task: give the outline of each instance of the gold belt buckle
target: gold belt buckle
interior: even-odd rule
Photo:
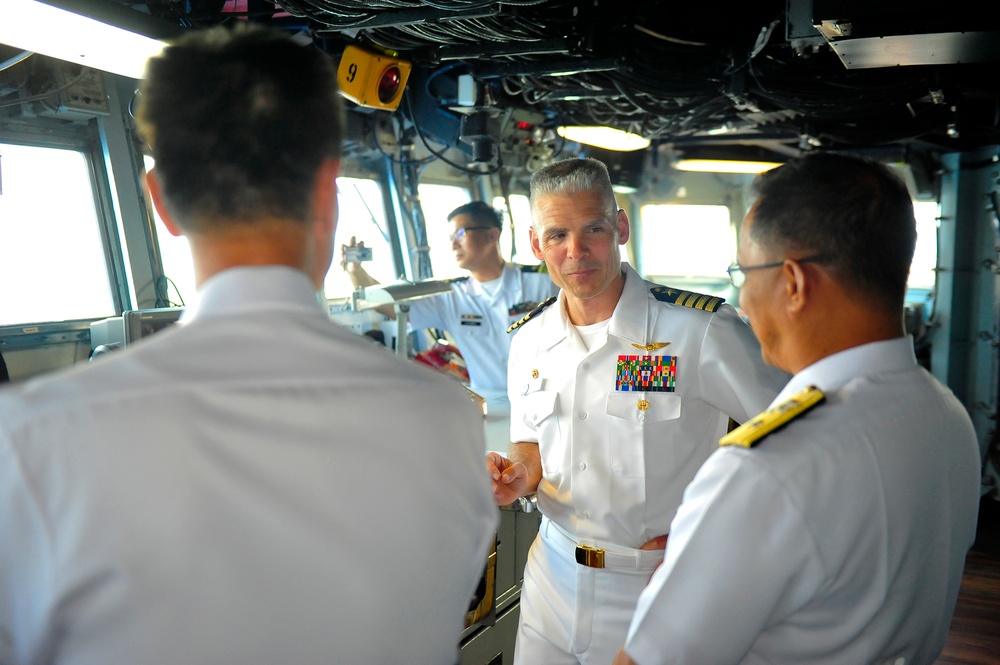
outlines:
[[[575,551],[575,557],[578,564],[594,568],[605,568],[605,550],[585,545],[577,545]]]

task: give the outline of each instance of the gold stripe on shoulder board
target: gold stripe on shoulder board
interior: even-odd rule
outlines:
[[[735,445],[747,448],[754,447],[770,434],[777,431],[825,400],[824,393],[814,386],[809,386],[775,407],[760,414],[741,426],[735,429],[720,439],[719,446]]]
[[[538,306],[508,328],[506,332],[510,333],[522,325],[534,316],[535,316],[558,299],[558,296],[552,296],[538,305]]]
[[[725,301],[725,298],[672,288],[664,286],[655,286],[650,289],[650,293],[659,301],[714,313]]]

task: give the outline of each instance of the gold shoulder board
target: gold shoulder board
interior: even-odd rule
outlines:
[[[510,333],[522,325],[530,319],[535,316],[558,299],[558,296],[552,296],[541,303],[534,309],[508,328],[506,332]]]
[[[537,265],[521,265],[519,270],[523,273],[548,273],[547,266],[544,262]]]
[[[719,442],[719,446],[735,445],[747,448],[754,447],[770,434],[781,429],[793,420],[805,413],[825,400],[825,396],[816,386],[809,386],[775,407],[764,412],[724,436]]]
[[[711,312],[715,312],[721,304],[725,303],[725,298],[662,286],[650,288],[650,293],[659,301]]]

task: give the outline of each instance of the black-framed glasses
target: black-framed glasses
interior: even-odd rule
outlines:
[[[829,255],[815,255],[799,259],[784,259],[780,261],[773,262],[749,266],[741,266],[737,263],[731,264],[727,269],[728,276],[732,285],[737,288],[741,288],[745,282],[745,273],[750,271],[783,266],[786,260],[792,260],[799,263],[818,262],[830,258]]]
[[[468,231],[492,229],[496,227],[488,226],[474,226],[470,227],[458,228],[454,233],[449,236],[449,239],[453,242],[460,240],[466,236]]]

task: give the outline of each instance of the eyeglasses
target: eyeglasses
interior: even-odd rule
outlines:
[[[783,266],[786,260],[792,260],[798,263],[818,262],[830,258],[830,255],[816,255],[799,259],[784,259],[780,261],[749,266],[741,266],[737,263],[731,264],[727,269],[727,271],[730,281],[734,287],[741,288],[745,282],[746,277],[745,273],[750,271],[768,268]]]
[[[474,226],[470,227],[458,228],[454,233],[449,236],[449,239],[453,242],[460,240],[466,236],[468,231],[481,230],[487,230],[496,227],[488,226]]]

